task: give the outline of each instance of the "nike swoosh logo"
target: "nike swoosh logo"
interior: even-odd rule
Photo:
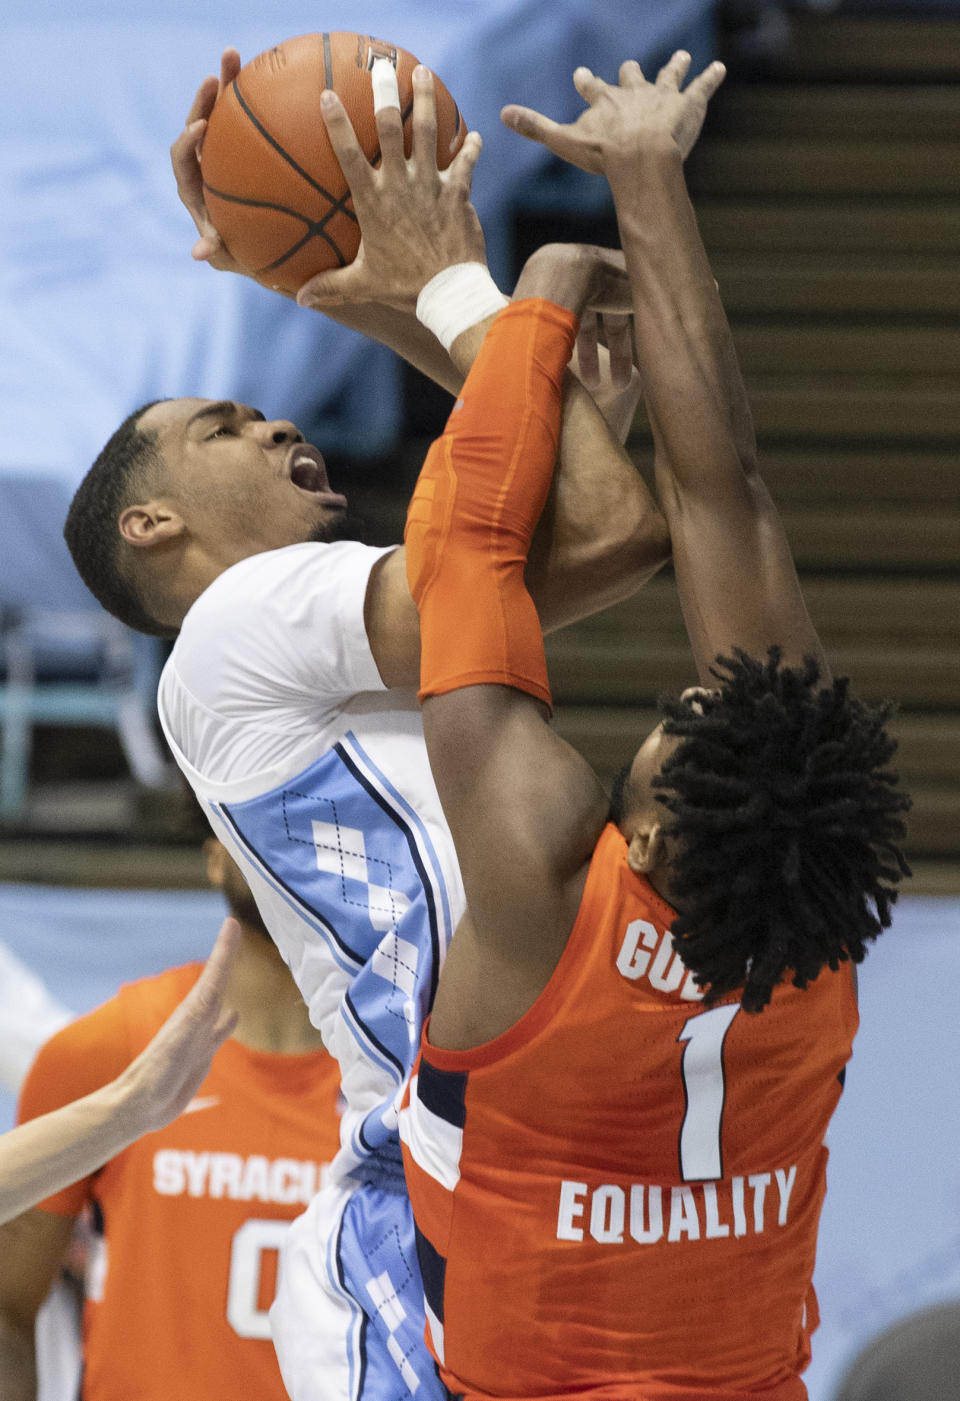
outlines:
[[[204,1097],[196,1097],[190,1101],[182,1112],[184,1114],[199,1111],[216,1106],[221,1102],[219,1096],[206,1096]]]

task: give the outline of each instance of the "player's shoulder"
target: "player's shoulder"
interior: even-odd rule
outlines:
[[[194,961],[124,984],[117,993],[114,1002],[119,1013],[150,1038],[198,979],[203,968],[203,962]]]
[[[196,982],[203,967],[202,962],[191,962],[123,985],[105,1002],[72,1021],[47,1042],[45,1049],[52,1047],[57,1055],[82,1055],[85,1049],[118,1042],[125,1052],[146,1044]]]
[[[213,621],[219,629],[224,623],[246,630],[260,626],[262,618],[274,611],[285,617],[305,594],[327,593],[342,586],[344,580],[365,579],[383,550],[353,541],[340,541],[331,543],[305,542],[251,555],[224,570],[197,599],[187,613],[181,631],[181,639]]]
[[[194,963],[125,985],[101,1005],[69,1022],[41,1046],[26,1078],[21,1096],[21,1117],[28,1117],[80,1097],[115,1077],[148,1042],[199,976],[203,964]]]
[[[338,654],[345,636],[365,640],[363,610],[370,572],[385,550],[347,541],[324,544],[307,542],[249,556],[222,572],[197,599],[187,613],[160,682],[161,706],[171,705],[182,687],[220,714],[226,701],[243,709],[243,700],[257,701],[250,688],[260,679],[296,677],[305,656]]]

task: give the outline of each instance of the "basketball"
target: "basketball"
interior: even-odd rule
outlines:
[[[375,165],[380,157],[370,73],[375,58],[386,58],[396,67],[407,157],[412,146],[413,70],[419,60],[407,51],[361,33],[335,32],[302,35],[284,42],[253,59],[221,93],[210,116],[200,156],[206,206],[211,219],[232,257],[263,284],[293,293],[316,273],[348,264],[356,255],[361,236],[348,187],[326,132],[319,101],[323,89],[332,88],[341,99],[366,157]],[[438,166],[446,168],[463,143],[467,131],[454,99],[435,77]]]

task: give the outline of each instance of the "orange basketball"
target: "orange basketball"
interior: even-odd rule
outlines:
[[[214,105],[202,146],[201,165],[206,205],[212,221],[234,259],[266,285],[294,292],[315,273],[349,263],[356,255],[361,235],[348,189],[325,128],[318,99],[325,87],[335,90],[343,102],[363,151],[374,165],[380,158],[370,73],[375,58],[387,58],[396,66],[407,156],[412,144],[412,72],[418,61],[411,53],[364,34],[334,32],[301,35],[259,55],[244,67]],[[455,102],[441,82],[435,78],[438,165],[444,169],[462,145],[467,131]]]

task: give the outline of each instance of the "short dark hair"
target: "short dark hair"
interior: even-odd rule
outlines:
[[[897,843],[905,834],[903,815],[911,805],[887,766],[897,745],[884,728],[893,706],[868,707],[851,695],[846,677],[821,687],[818,662],[808,657],[801,668],[782,666],[780,649],[772,646],[764,662],[737,651],[733,658],[719,657],[713,670],[720,689],[686,700],[664,701],[664,731],[681,739],[654,782],[656,800],[671,814],[663,830],[676,843],[671,872],[679,914],[672,927],[677,949],[711,1002],[738,988],[745,1011],[760,1011],[788,972],[796,987],[805,987],[826,966],[836,970],[842,961],[862,962],[868,942],[888,926],[898,881],[910,872]]]
[[[150,474],[159,472],[161,461],[156,434],[139,428],[139,419],[161,399],[143,405],[125,419],[96,458],[74,496],[64,526],[64,535],[80,577],[105,609],[136,631],[167,637],[175,635],[176,630],[151,616],[138,590],[131,564],[124,568],[117,522],[122,509],[135,503]]]

